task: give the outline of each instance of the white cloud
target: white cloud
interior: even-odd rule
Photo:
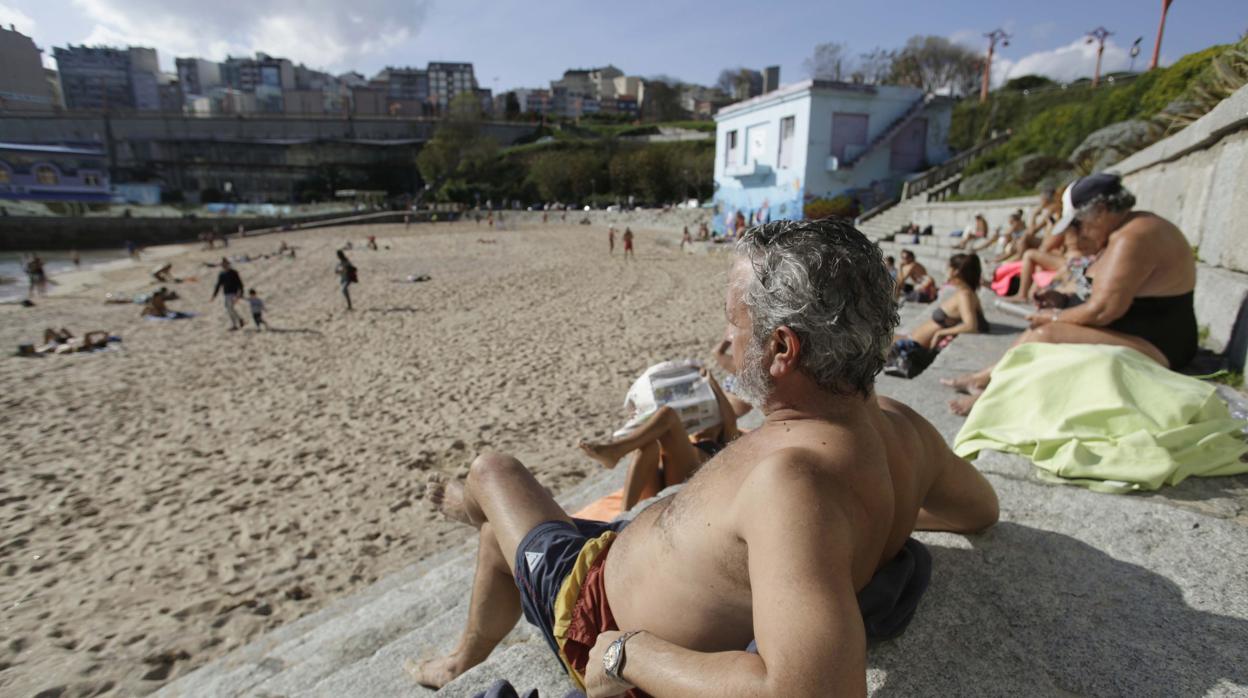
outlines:
[[[1095,42],[1088,44],[1085,39],[1079,39],[1065,46],[1050,50],[1033,53],[1017,60],[1002,58],[994,59],[993,72],[993,83],[999,85],[1012,78],[1033,74],[1045,76],[1060,82],[1068,82],[1093,75],[1096,62],[1097,46]],[[1117,45],[1111,38],[1106,40],[1101,69],[1103,74],[1127,70],[1131,63],[1128,48]],[[1137,59],[1137,67],[1140,67],[1141,59]]]
[[[246,0],[72,0],[93,27],[81,42],[89,44],[134,45],[157,48],[164,66],[171,66],[175,57],[194,56],[220,60],[229,55],[250,55],[258,51],[331,70],[345,70],[359,63],[361,58],[387,51],[412,39],[418,32],[425,16],[428,0],[268,0],[262,3]]]
[[[0,25],[7,29],[11,26],[15,27],[17,31],[28,36],[33,36],[35,32],[36,23],[34,19],[20,10],[0,2]]]

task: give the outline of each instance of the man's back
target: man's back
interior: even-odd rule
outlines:
[[[740,439],[705,466],[683,491],[643,511],[621,534],[607,560],[607,599],[621,628],[643,628],[681,646],[704,651],[742,650],[755,637],[752,575],[756,564],[775,550],[750,548],[745,530],[751,518],[775,516],[802,503],[777,498],[790,483],[808,491],[816,502],[843,509],[850,548],[852,591],[861,591],[877,570],[897,554],[916,525],[923,504],[958,506],[959,517],[981,517],[983,527],[995,520],[996,511],[974,511],[953,500],[960,497],[967,502],[991,500],[991,489],[969,464],[953,455],[935,430],[921,416],[899,403],[882,397],[855,414],[771,422]],[[834,532],[795,528],[790,535],[831,539]],[[777,556],[772,563],[785,566],[790,562]]]

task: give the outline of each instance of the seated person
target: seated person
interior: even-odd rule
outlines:
[[[917,261],[913,253],[909,250],[903,249],[901,253],[901,267],[894,282],[894,297],[903,297],[908,301],[926,303],[932,302],[937,296],[937,287],[935,281],[929,276],[925,267]]]
[[[1025,227],[1022,220],[1022,211],[1018,210],[1010,214],[1006,230],[997,229],[991,238],[979,245],[974,246],[973,249],[976,253],[987,250],[996,253],[991,261],[994,265],[1019,259],[1026,250],[1023,240],[1025,233]]]
[[[1196,275],[1195,258],[1187,239],[1173,223],[1152,213],[1132,210],[1136,200],[1115,174],[1099,173],[1077,180],[1066,189],[1062,219],[1056,224],[1059,235],[1074,227],[1079,237],[1088,239],[1090,247],[1104,250],[1085,271],[1092,290],[1085,303],[1064,309],[1042,310],[1030,316],[1031,327],[1015,344],[1037,342],[1120,345],[1135,349],[1172,370],[1184,367],[1195,355],[1199,336],[1192,302]],[[992,365],[980,371],[942,382],[968,395],[950,401],[951,410],[966,415],[990,381]]]
[[[733,406],[709,372],[704,367],[700,373],[707,379],[719,405],[721,424],[690,437],[678,413],[670,407],[662,406],[634,430],[626,435],[603,443],[580,442],[579,448],[608,469],[614,468],[618,461],[630,452],[636,452],[628,472],[624,489],[623,508],[627,511],[640,501],[654,496],[667,487],[685,482],[707,461],[740,435]]]
[[[865,695],[868,629],[859,600],[890,584],[877,571],[913,561],[911,599],[916,601],[930,568],[930,556],[910,535],[914,529],[977,532],[997,521],[998,503],[991,485],[973,466],[952,454],[940,433],[913,410],[873,391],[898,316],[878,247],[843,219],[769,222],[746,231],[725,290],[732,357],[742,392],[766,414],[765,423],[718,453],[680,492],[653,503],[628,523],[602,524],[571,519],[520,461],[501,454],[483,454],[472,463],[465,484],[432,478],[426,496],[448,518],[479,528],[479,551],[466,628],[457,646],[447,656],[406,666],[419,683],[440,687],[486,659],[523,614],[590,695]],[[873,630],[869,637],[896,637],[910,616],[904,611],[884,634]]]
[[[147,300],[141,312],[141,317],[155,317],[164,318],[168,316],[170,311],[165,302],[164,295],[158,292],[150,295]]]
[[[954,247],[958,249],[974,249],[977,245],[988,237],[989,233],[989,227],[985,217],[981,214],[976,214],[973,224],[964,231],[959,242]]]
[[[1077,226],[1068,226],[1062,233],[1052,235],[1049,239],[1061,240],[1062,245],[1047,252],[1043,248],[1026,250],[1022,256],[1022,266],[1019,272],[1019,283],[1018,290],[1015,294],[1003,297],[1004,301],[1015,303],[1028,303],[1034,300],[1036,270],[1042,269],[1061,273],[1088,262],[1086,251],[1090,241],[1081,238]]]
[[[1049,187],[1042,191],[1038,206],[1033,211],[1023,237],[1023,245],[1025,249],[1031,249],[1039,247],[1062,214],[1062,197],[1065,188],[1059,189]]]
[[[989,328],[977,292],[981,279],[982,270],[979,258],[974,254],[959,253],[951,257],[947,272],[950,286],[955,292],[946,296],[933,311],[930,318],[926,320],[908,335],[898,335],[894,341],[910,339],[928,350],[936,350],[940,347],[942,339],[960,334],[986,332]]]

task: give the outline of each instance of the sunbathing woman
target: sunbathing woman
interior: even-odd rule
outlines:
[[[1132,211],[1134,196],[1122,186],[1119,176],[1100,173],[1075,181],[1065,193],[1063,217],[1056,226],[1059,233],[1074,225],[1093,247],[1104,246],[1104,251],[1086,271],[1092,290],[1086,302],[1063,310],[1042,310],[1030,316],[1031,328],[1019,338],[1016,344],[1035,342],[1117,345],[1135,349],[1173,370],[1188,364],[1195,355],[1199,338],[1192,300],[1196,276],[1195,259],[1187,239],[1175,225],[1153,213]],[[949,402],[954,413],[966,415],[991,379],[992,365],[979,372],[942,382],[970,395]]]
[[[602,443],[581,442],[579,446],[588,455],[608,468],[614,468],[620,459],[631,452],[636,451],[628,473],[624,490],[623,507],[626,511],[642,500],[654,496],[666,487],[685,482],[698,468],[740,435],[733,407],[715,380],[705,368],[701,373],[708,380],[717,400],[722,421],[720,425],[699,433],[691,440],[678,413],[670,407],[662,406],[633,431],[625,436]]]
[[[1082,250],[1087,244],[1080,241],[1078,226],[1068,226],[1063,232],[1055,234],[1048,239],[1061,239],[1061,246],[1048,252],[1043,248],[1026,250],[1022,257],[1023,264],[1019,274],[1019,287],[1017,293],[1003,298],[1006,302],[1027,303],[1034,300],[1032,296],[1035,274],[1039,269],[1061,273],[1061,271],[1081,262],[1086,255]]]
[[[938,348],[943,338],[960,334],[986,332],[989,324],[984,316],[981,304],[976,292],[981,280],[982,268],[978,256],[974,254],[959,253],[952,256],[947,271],[950,285],[955,291],[944,299],[933,311],[930,317],[908,335],[897,335],[894,340],[911,339],[926,349],[933,350]]]

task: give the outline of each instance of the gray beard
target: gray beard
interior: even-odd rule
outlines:
[[[735,392],[741,397],[761,410],[773,391],[774,383],[765,365],[765,359],[761,343],[752,339],[747,346],[744,356],[743,367],[737,377]]]

